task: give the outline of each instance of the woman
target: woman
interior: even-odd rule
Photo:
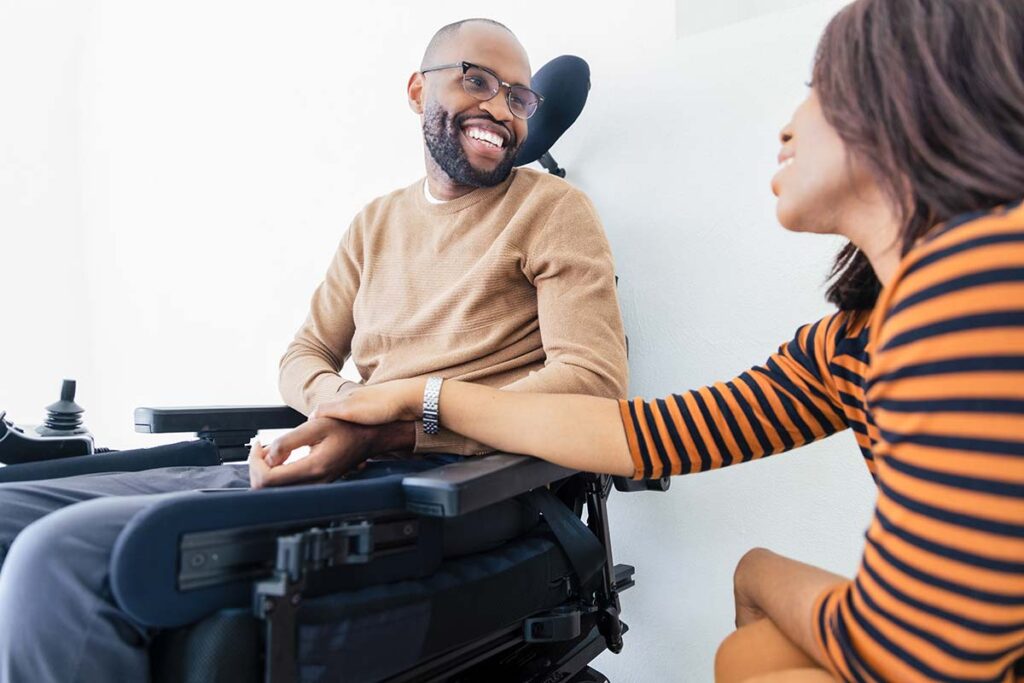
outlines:
[[[781,225],[793,230],[843,235],[851,241],[838,258],[828,297],[840,310],[803,329],[764,364],[730,381],[656,401],[617,402],[593,397],[524,395],[449,381],[440,389],[440,423],[447,428],[501,450],[531,454],[572,468],[645,478],[703,471],[789,450],[850,426],[879,488],[878,502],[858,574],[852,581],[763,550],[750,551],[736,570],[736,631],[720,648],[715,670],[719,680],[831,680],[1011,680],[1024,652],[1024,206],[1024,4],[1018,0],[857,0],[832,19],[819,45],[810,93],[781,134],[780,169],[772,184]],[[317,416],[370,424],[419,419],[423,411],[424,378],[372,386],[318,409]],[[254,448],[255,468],[274,468],[302,438],[287,437],[267,450]]]

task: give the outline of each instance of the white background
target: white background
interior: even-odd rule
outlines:
[[[93,0],[0,0],[0,407],[20,422],[37,423],[65,377],[77,377],[87,422],[103,446],[128,447],[158,442],[132,432],[131,410],[138,405],[277,403],[277,361],[305,314],[308,300],[349,220],[369,199],[416,180],[424,173],[418,121],[405,104],[405,84],[433,30],[449,21],[482,14],[503,21],[519,35],[537,67],[561,53],[575,53],[591,62],[593,87],[587,110],[553,152],[599,208],[616,256],[622,306],[631,341],[631,393],[654,397],[729,377],[763,359],[803,323],[827,313],[822,284],[837,241],[787,233],[777,225],[770,189],[779,130],[805,91],[817,37],[842,0],[819,0],[767,14],[759,1],[746,21],[720,26],[721,13],[679,0],[701,31],[692,34],[671,0],[635,3],[582,0],[512,4],[462,1],[377,3]],[[615,681],[710,681],[714,649],[732,627],[731,572],[744,550],[759,544],[848,575],[855,569],[874,493],[849,432],[795,454],[674,482],[669,494],[618,495],[611,500],[615,560],[637,565],[637,586],[623,596],[624,617],[631,627],[621,656],[603,655],[597,665]]]

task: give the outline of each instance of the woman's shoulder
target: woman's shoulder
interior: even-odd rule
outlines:
[[[915,273],[939,264],[953,267],[966,266],[984,253],[990,247],[1024,242],[1024,200],[1019,200],[995,208],[965,213],[954,217],[936,228],[907,254],[897,275],[903,280]]]
[[[1020,325],[1024,310],[1024,204],[1019,201],[994,209],[955,217],[936,230],[907,254],[879,301],[874,326],[878,329],[878,349],[895,348],[920,339],[942,337],[950,343],[968,340],[972,331],[1004,329]],[[981,342],[983,335],[974,340]]]

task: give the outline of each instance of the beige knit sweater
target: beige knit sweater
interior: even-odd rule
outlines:
[[[585,194],[559,178],[528,169],[516,169],[507,181],[442,204],[429,204],[423,194],[423,180],[371,202],[354,220],[340,244],[324,280],[313,296],[308,316],[280,362],[280,392],[287,403],[304,414],[333,397],[346,382],[337,374],[350,354],[364,383],[373,384],[400,378],[435,375],[518,391],[588,394],[618,398],[626,395],[627,367],[623,327],[616,296],[612,255],[595,210]],[[417,427],[416,451],[476,454],[488,449],[447,431],[432,437]]]

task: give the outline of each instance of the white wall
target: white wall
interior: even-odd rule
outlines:
[[[579,53],[592,64],[593,88],[588,109],[554,152],[600,210],[617,258],[623,309],[631,340],[632,392],[653,397],[728,377],[763,359],[801,323],[826,313],[821,284],[837,242],[790,234],[778,227],[768,183],[775,168],[776,134],[803,95],[817,36],[843,0],[821,0],[677,40],[675,0],[632,3],[576,0],[539,5],[471,2],[303,3],[97,0],[86,10],[71,1],[0,3],[0,282],[7,312],[0,338],[0,405],[21,421],[36,421],[63,376],[78,376],[88,423],[104,445],[123,447],[156,442],[130,431],[134,405],[276,402],[276,365],[348,220],[372,197],[411,182],[423,173],[417,119],[405,108],[404,85],[433,29],[447,21],[481,13],[505,22],[518,33],[537,67],[560,53]],[[855,567],[874,491],[849,434],[770,461],[674,481],[670,493],[612,497],[616,560],[637,565],[637,586],[622,597],[630,629],[624,654],[602,656],[598,666],[616,681],[710,680],[714,647],[732,628],[731,571],[744,550],[761,544],[846,574]],[[66,289],[80,307],[63,319],[39,311]]]

